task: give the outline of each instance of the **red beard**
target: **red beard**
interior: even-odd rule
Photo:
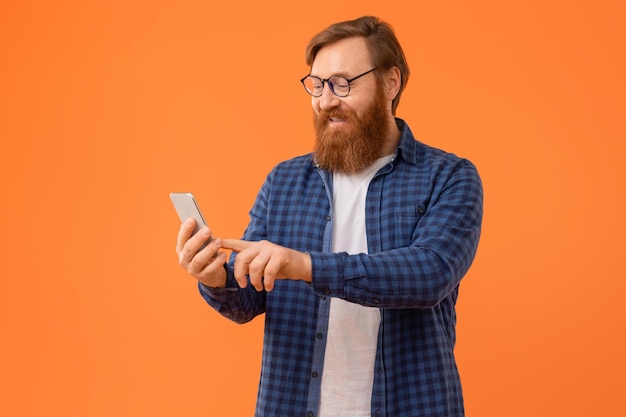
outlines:
[[[337,107],[327,110],[321,110],[318,115],[314,113],[314,123],[317,139],[315,153],[315,161],[322,168],[330,171],[351,174],[358,172],[372,165],[378,158],[382,157],[382,150],[389,132],[387,104],[379,87],[375,98],[360,119],[353,110],[341,110]],[[350,126],[337,128],[329,126],[330,117],[346,120]]]

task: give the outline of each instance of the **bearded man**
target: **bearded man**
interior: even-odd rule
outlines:
[[[312,38],[305,52],[310,73],[301,80],[312,101],[316,141],[314,152],[278,164],[267,177],[250,212],[250,221],[242,240],[215,237],[202,249],[203,244],[212,237],[208,226],[192,237],[193,218],[182,224],[176,243],[180,266],[197,279],[201,295],[216,311],[239,324],[265,313],[263,356],[256,411],[256,417],[464,416],[461,383],[454,356],[456,316],[455,307],[460,281],[471,265],[477,249],[482,221],[482,184],[472,162],[416,141],[406,122],[394,115],[410,74],[405,57],[391,26],[375,17],[368,16],[332,25]],[[229,261],[222,249],[234,250]]]

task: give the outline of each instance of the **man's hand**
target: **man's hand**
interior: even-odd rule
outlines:
[[[206,247],[201,249],[202,245],[211,239],[211,230],[207,227],[202,228],[199,232],[192,236],[191,235],[195,227],[195,220],[190,218],[182,224],[178,234],[176,250],[179,258],[179,264],[191,275],[207,286],[217,288],[225,287],[226,281],[226,275],[223,265],[226,261],[226,254],[218,250],[222,247],[222,240],[218,238],[210,240]]]
[[[272,291],[276,279],[293,279],[311,282],[311,260],[309,254],[280,246],[265,240],[256,242],[233,239],[224,239],[221,248],[230,249],[237,253],[234,266],[235,277],[241,289],[247,286],[247,275],[249,275],[251,283],[257,291],[265,290]]]

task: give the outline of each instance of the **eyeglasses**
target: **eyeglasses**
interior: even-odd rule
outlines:
[[[376,67],[361,74],[349,79],[341,76],[333,76],[327,79],[323,79],[319,77],[311,75],[306,76],[300,80],[307,92],[314,97],[320,97],[323,93],[324,83],[327,82],[332,93],[339,97],[346,97],[350,92],[350,84],[355,80],[375,70]]]

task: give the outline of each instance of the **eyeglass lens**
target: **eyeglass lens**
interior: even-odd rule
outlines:
[[[350,84],[346,78],[338,76],[333,76],[326,81],[328,84],[331,91],[336,95],[342,97],[347,96],[350,90]],[[315,97],[321,96],[324,88],[324,82],[320,78],[313,76],[308,76],[303,81],[304,86],[309,93]]]

